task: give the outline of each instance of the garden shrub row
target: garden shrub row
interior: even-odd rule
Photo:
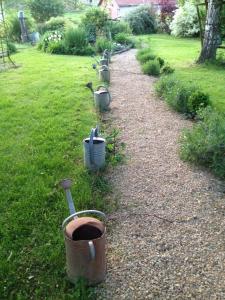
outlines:
[[[129,45],[133,45],[133,41],[130,37],[131,30],[126,22],[114,22],[109,20],[106,12],[98,8],[93,8],[88,10],[81,23],[79,26],[74,26],[65,21],[65,18],[59,17],[50,19],[42,28],[43,32],[45,32],[37,48],[47,53],[58,54],[87,55],[91,55],[95,53],[102,53],[105,49],[112,50],[119,50]],[[109,35],[111,29],[114,34]]]
[[[158,76],[163,73],[169,74],[170,73],[174,72],[174,68],[173,70],[167,63],[165,66],[165,60],[160,57],[158,57],[152,53],[150,48],[143,48],[145,49],[141,49],[138,51],[136,56],[142,66],[142,70],[144,74],[156,76]]]
[[[225,179],[225,114],[212,109],[211,107],[207,107],[199,112],[200,121],[195,124],[192,129],[185,129],[182,134],[180,140],[180,155],[183,160],[188,161],[195,164],[201,165],[206,167],[216,175],[224,179]]]
[[[156,85],[157,94],[167,102],[170,107],[192,119],[195,118],[196,121],[191,129],[185,129],[182,133],[180,140],[180,155],[183,160],[207,167],[216,175],[224,179],[225,177],[225,114],[217,111],[211,107],[209,96],[196,86],[188,84],[180,80],[174,75],[170,75],[168,76],[162,76]]]
[[[186,115],[189,118],[194,118],[197,114],[199,110],[209,105],[210,103],[208,95],[203,92],[196,86],[191,85],[177,79],[178,78],[174,75],[170,76],[162,76],[160,80],[156,83],[156,90],[159,96],[163,98],[167,102],[170,107],[179,112]]]

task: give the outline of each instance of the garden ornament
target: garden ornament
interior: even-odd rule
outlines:
[[[99,70],[99,77],[101,81],[108,82],[109,84],[110,80],[110,71],[108,66],[106,65],[102,65]]]
[[[90,89],[93,94],[94,98],[95,105],[97,109],[101,112],[107,111],[109,108],[109,107],[111,100],[111,96],[109,91],[108,88],[102,85],[98,86],[95,92],[93,89],[92,82],[88,82],[90,83],[87,83],[86,87]]]
[[[105,166],[105,152],[106,142],[104,138],[99,137],[99,131],[97,126],[96,128],[92,128],[90,135],[90,137],[83,140],[84,158],[84,164],[86,168],[92,171],[97,171]]]
[[[97,219],[92,217],[77,217],[84,214],[92,214],[100,216],[105,219],[106,217],[104,213],[96,210],[88,210],[76,212],[74,206],[70,189],[72,183],[70,179],[65,179],[61,181],[61,185],[65,191],[70,210],[71,215],[64,220],[62,226],[65,241],[66,251],[67,274],[71,282],[75,283],[81,277],[85,278],[91,284],[95,284],[104,280],[106,272],[105,243],[105,235],[106,229],[104,223]]]

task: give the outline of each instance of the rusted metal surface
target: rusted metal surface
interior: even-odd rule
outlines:
[[[106,258],[105,254],[106,236],[106,230],[105,226],[102,222],[95,218],[89,217],[82,217],[71,221],[64,229],[64,234],[66,250],[67,273],[71,282],[75,283],[80,277],[82,277],[88,280],[89,284],[96,284],[101,282],[105,279],[106,271]],[[90,249],[90,240],[93,244],[94,250],[94,256]]]

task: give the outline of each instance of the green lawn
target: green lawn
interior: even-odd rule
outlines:
[[[75,23],[78,24],[82,21],[81,20],[85,14],[85,13],[87,9],[85,9],[80,11],[74,12],[68,12],[64,14],[65,17]]]
[[[95,72],[92,68],[92,59],[87,57],[55,56],[41,53],[34,49],[27,48],[12,57],[20,67],[0,74],[0,137],[1,141],[0,146],[1,159],[0,166],[0,180],[1,184],[0,201],[0,299],[76,299],[73,285],[69,284],[66,278],[64,244],[61,228],[62,220],[69,215],[64,193],[56,186],[59,180],[66,177],[72,178],[75,183],[72,190],[75,200],[77,209],[88,208],[105,210],[102,199],[107,187],[101,176],[90,175],[83,167],[82,148],[82,139],[89,135],[90,128],[96,125],[98,118],[93,107],[92,95],[85,87],[86,83],[91,80],[97,85],[97,77]]]
[[[171,66],[176,69],[175,73],[178,77],[201,87],[203,91],[207,92],[210,96],[211,101],[216,108],[222,111],[225,111],[225,68],[218,66],[210,64],[200,66],[195,64],[195,62],[198,57],[200,49],[200,41],[196,39],[191,39],[177,38],[166,35],[156,34],[149,36],[144,36],[143,38],[150,46],[154,53],[168,61]],[[222,52],[225,54],[225,50],[219,50]]]

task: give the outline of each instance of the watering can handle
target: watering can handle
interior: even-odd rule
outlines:
[[[85,211],[80,211],[72,214],[63,221],[62,225],[62,229],[64,229],[66,225],[70,220],[74,219],[74,217],[84,214],[95,214],[99,215],[105,219],[106,219],[106,215],[102,212],[97,210],[83,210]]]
[[[108,89],[108,88],[103,85],[99,85],[97,88],[97,92],[101,87],[105,88],[108,93],[109,97],[109,101],[111,102],[112,100],[111,95]]]

